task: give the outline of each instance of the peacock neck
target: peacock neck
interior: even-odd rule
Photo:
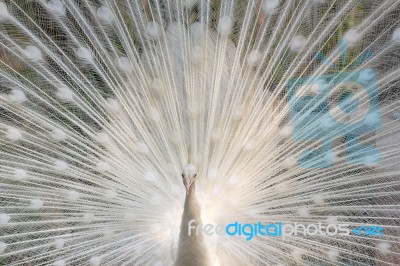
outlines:
[[[202,224],[201,218],[201,214],[200,205],[196,198],[195,187],[192,187],[191,193],[186,196],[182,218],[179,241],[177,257],[175,265],[178,266],[205,266],[209,265],[208,251],[204,241],[203,233],[199,230],[196,231],[197,225]],[[189,232],[189,226],[191,230]],[[191,185],[194,186],[195,184]]]
[[[182,239],[186,239],[189,241],[202,241],[203,236],[200,232],[196,232],[197,225],[202,224],[201,215],[201,208],[196,196],[195,185],[193,183],[191,193],[187,194],[185,199],[184,208],[182,219],[180,237]],[[190,224],[190,233],[189,230],[189,222]]]
[[[191,220],[194,219],[196,224],[200,224],[202,222],[201,219],[201,208],[196,196],[195,185],[193,183],[191,193],[187,194],[185,200],[183,218],[186,218]]]

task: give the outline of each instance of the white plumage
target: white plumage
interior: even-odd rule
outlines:
[[[400,135],[398,90],[400,71],[400,3],[395,0],[372,1],[368,0],[222,1],[125,1],[3,0],[0,6],[0,265],[278,265],[399,265],[399,175]],[[270,222],[366,225],[382,225],[385,234],[379,237],[339,236],[255,237],[247,242],[243,236],[202,236],[191,238],[186,235],[187,224],[194,217],[197,223],[217,224]],[[290,113],[306,97],[322,95],[334,87],[343,89],[345,100],[332,93],[328,102],[329,116],[321,106],[322,98],[301,106],[299,113],[311,110],[316,115],[299,129],[296,123],[303,116]],[[308,168],[300,158],[309,149],[318,149],[323,139],[334,136],[327,152],[321,152],[314,161],[327,167]],[[355,144],[348,125],[363,120],[363,130]],[[344,112],[356,99],[359,103],[356,114]],[[370,99],[364,93],[376,84],[376,97]],[[360,145],[375,146],[381,153],[364,155],[372,149]],[[299,82],[306,84],[295,94],[290,94]],[[313,140],[312,133],[321,137]]]

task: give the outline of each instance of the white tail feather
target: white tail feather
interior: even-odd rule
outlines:
[[[330,237],[256,237],[247,242],[243,237],[216,236],[205,238],[215,265],[223,265],[398,264],[399,250],[399,190],[400,124],[399,87],[400,5],[396,0],[370,1],[314,0],[283,1],[275,0],[253,1],[86,1],[46,0],[30,1],[0,0],[0,173],[0,265],[170,265],[176,255],[185,193],[181,178],[181,167],[188,163],[195,163],[198,169],[197,189],[203,223],[224,224],[236,222],[340,223],[354,226],[379,224],[385,228],[384,235],[377,237],[338,236]],[[335,118],[345,121],[338,126],[324,116],[324,110],[318,109],[326,99],[320,98],[301,108],[302,114],[291,113],[303,94],[319,95],[349,73],[357,76],[359,84],[366,84],[359,91],[346,80],[339,82],[345,91],[360,101],[360,113],[349,117],[341,112],[339,95],[332,93],[328,108],[336,102]],[[364,123],[371,128],[383,128],[359,136],[358,144],[376,146],[380,152],[380,158],[355,156],[355,162],[349,160],[348,142],[344,137],[350,126],[372,107],[379,107],[379,112],[369,114]],[[325,130],[324,137],[333,136],[333,154],[321,154],[319,158],[334,163],[326,168],[304,168],[298,158],[305,150],[316,149],[321,142],[311,137],[316,124]],[[297,131],[295,122],[311,109],[317,115]],[[293,101],[289,92],[304,80],[313,81],[314,86],[305,84]],[[373,87],[377,88],[375,105],[363,91]]]

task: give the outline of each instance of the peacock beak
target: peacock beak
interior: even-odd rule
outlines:
[[[191,187],[193,183],[193,181],[189,178],[185,178],[185,186],[187,195],[189,195],[191,191]]]

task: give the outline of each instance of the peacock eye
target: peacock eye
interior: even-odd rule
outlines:
[[[184,174],[182,172],[182,178],[184,178]]]
[[[197,172],[195,175],[194,173],[194,178],[198,177],[197,176]]]

